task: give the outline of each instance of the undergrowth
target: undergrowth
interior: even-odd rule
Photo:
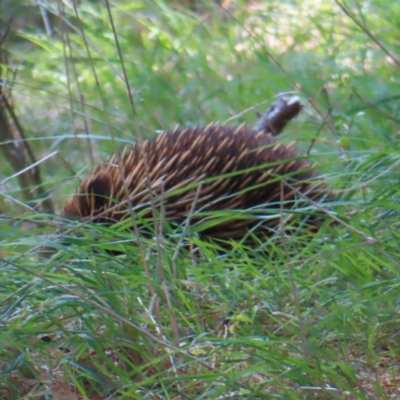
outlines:
[[[133,1],[95,2],[83,0],[74,8],[73,3],[52,1],[39,4],[53,30],[50,37],[40,23],[15,26],[8,46],[9,64],[2,69],[16,73],[1,81],[3,88],[12,88],[15,110],[26,132],[26,138],[40,163],[45,192],[58,212],[92,165],[137,139],[156,135],[156,130],[182,125],[202,125],[216,120],[232,124],[254,124],[256,111],[263,111],[279,93],[299,96],[306,106],[302,114],[288,126],[281,140],[296,140],[298,151],[315,161],[335,196],[322,206],[327,221],[312,239],[299,229],[289,236],[278,230],[272,238],[260,238],[256,248],[233,242],[227,247],[200,239],[195,231],[184,234],[184,227],[165,226],[164,231],[138,237],[122,223],[111,228],[69,221],[34,210],[38,199],[28,205],[20,201],[21,192],[10,166],[1,163],[0,298],[0,398],[8,399],[262,399],[374,399],[399,398],[398,343],[400,274],[399,186],[399,32],[400,8],[396,2],[331,2],[223,1],[220,6],[211,1]],[[27,1],[12,9],[23,18],[40,14],[38,3]],[[54,250],[44,254],[45,245]]]

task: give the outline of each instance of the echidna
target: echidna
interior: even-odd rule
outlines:
[[[253,227],[256,234],[269,234],[280,225],[280,208],[290,209],[309,199],[320,199],[326,192],[326,186],[312,181],[317,175],[309,161],[300,158],[293,148],[293,144],[278,143],[272,134],[251,129],[244,126],[228,127],[211,123],[209,126],[163,131],[156,139],[144,141],[141,146],[137,145],[126,147],[121,156],[113,156],[108,163],[97,165],[92,173],[84,179],[78,193],[70,199],[63,211],[64,216],[90,219],[96,222],[112,223],[131,216],[130,206],[136,215],[151,216],[152,207],[163,212],[164,218],[183,225],[189,216],[191,226],[201,221],[207,221],[206,227],[200,234],[213,238],[241,240]],[[225,213],[211,213],[219,210]]]

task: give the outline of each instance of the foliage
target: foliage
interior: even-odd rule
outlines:
[[[335,3],[324,1],[222,1],[220,7],[214,1],[130,1],[98,2],[83,0],[75,3],[51,1],[42,4],[53,30],[51,37],[40,25],[16,25],[8,48],[15,79],[2,81],[4,87],[12,86],[15,108],[38,160],[55,151],[59,153],[41,165],[46,188],[59,210],[89,166],[134,140],[153,135],[157,129],[219,121],[254,124],[256,110],[262,111],[279,92],[296,93],[306,105],[304,113],[290,125],[281,140],[297,140],[297,147],[305,154],[314,138],[311,154],[337,196],[328,206],[340,221],[336,226],[326,226],[311,240],[299,232],[283,240],[277,235],[254,250],[235,243],[229,252],[222,252],[215,243],[201,242],[194,234],[181,242],[181,231],[170,228],[168,235],[135,237],[122,224],[113,228],[91,227],[28,211],[15,201],[21,197],[7,164],[0,167],[3,221],[0,233],[0,301],[1,307],[0,392],[3,398],[86,398],[90,399],[179,398],[385,399],[398,397],[399,258],[399,109],[400,7],[397,2],[381,1]],[[58,251],[45,258],[38,249],[49,244]],[[20,18],[28,18],[23,9],[33,5],[21,1]]]

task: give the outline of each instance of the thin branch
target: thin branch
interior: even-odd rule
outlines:
[[[253,129],[257,131],[264,131],[269,134],[276,136],[280,134],[290,120],[297,116],[303,108],[303,105],[297,97],[287,98],[281,97],[276,100],[262,115],[259,114],[257,115],[259,119],[257,123]]]
[[[366,33],[369,38],[382,50],[385,54],[389,56],[398,67],[400,67],[400,60],[395,57],[374,35],[369,31],[367,27],[357,20],[355,16],[340,2],[337,0],[335,0],[336,3],[341,9],[356,25],[362,29],[364,33]]]

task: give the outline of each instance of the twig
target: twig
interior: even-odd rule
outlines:
[[[336,3],[341,9],[358,27],[362,29],[367,36],[389,57],[390,57],[397,66],[398,67],[400,67],[400,60],[393,55],[373,34],[369,31],[367,27],[357,20],[356,18],[349,10],[346,6],[337,0],[335,0]]]
[[[257,123],[253,129],[257,131],[264,131],[275,136],[279,135],[283,129],[284,129],[288,122],[299,114],[303,107],[303,105],[297,97],[287,98],[281,97],[276,100],[262,115],[259,114],[257,115],[259,119]]]

